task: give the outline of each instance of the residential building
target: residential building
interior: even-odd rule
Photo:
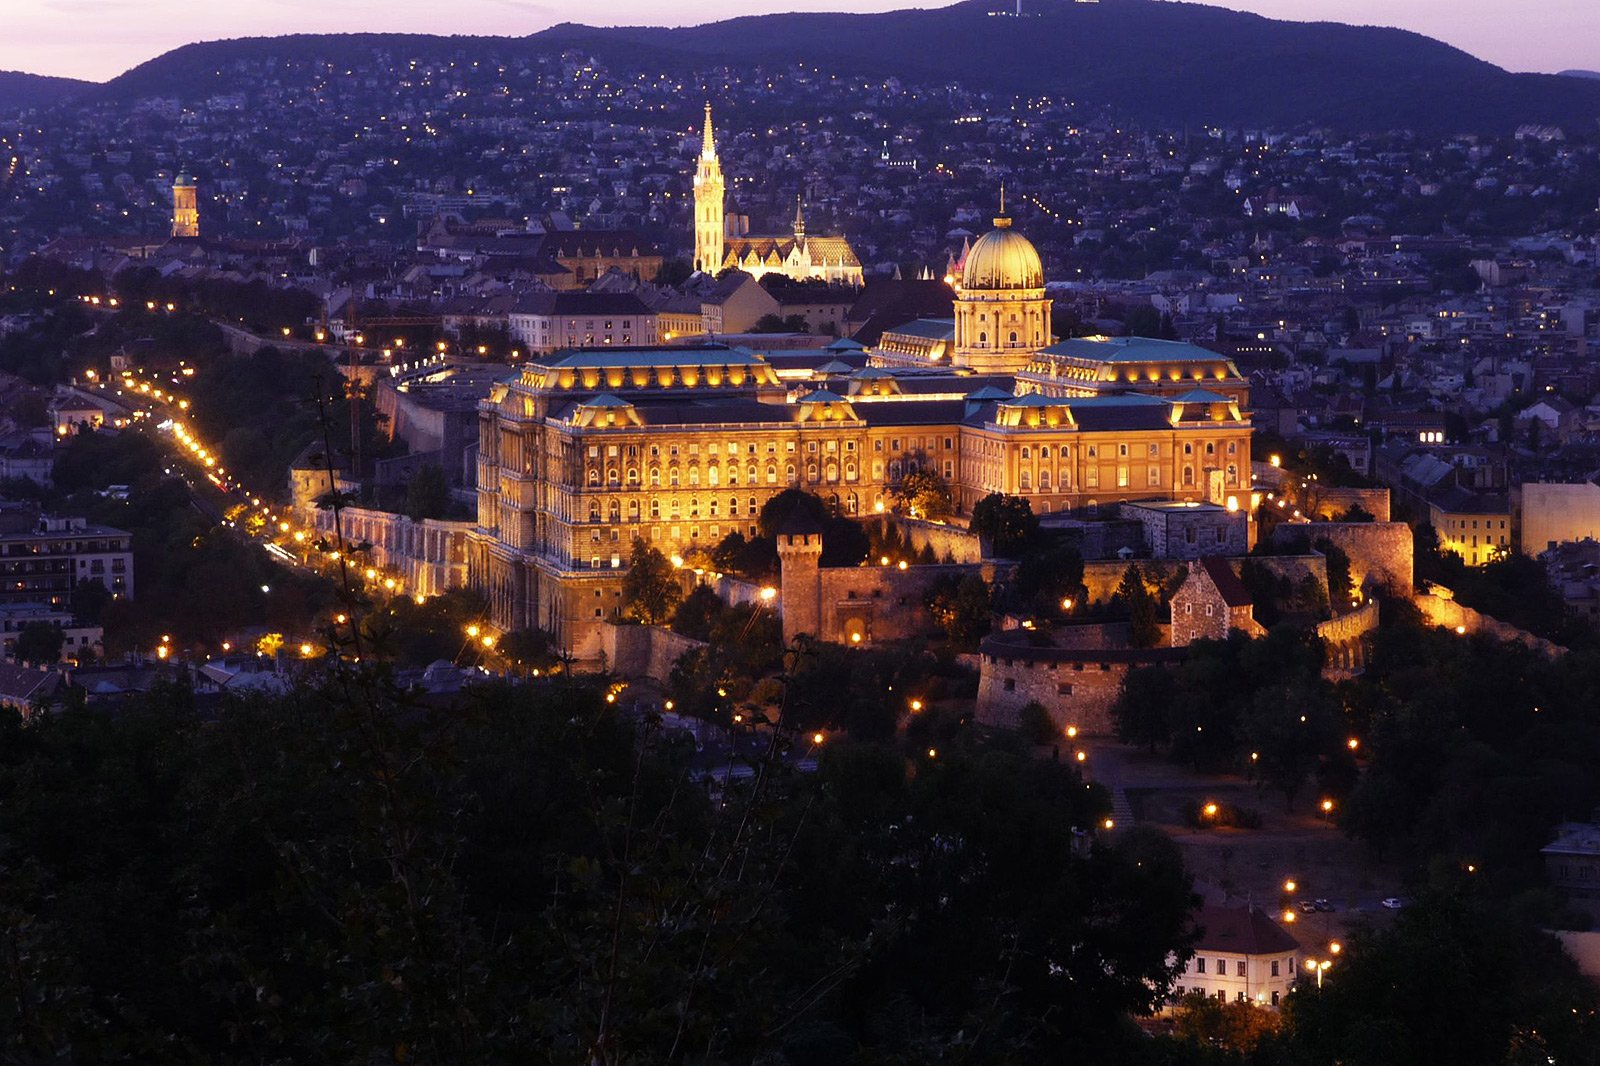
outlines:
[[[1188,960],[1173,991],[1175,997],[1196,993],[1226,1001],[1246,1002],[1268,1007],[1278,1007],[1295,983],[1302,954],[1300,945],[1285,929],[1265,913],[1253,906],[1242,907],[1204,906],[1196,919],[1200,934],[1193,956]]]
[[[99,581],[118,598],[132,598],[135,593],[131,536],[127,531],[91,524],[82,518],[45,516],[30,507],[6,507],[0,514],[0,604],[33,603],[60,607],[68,604],[75,586],[82,581]]]

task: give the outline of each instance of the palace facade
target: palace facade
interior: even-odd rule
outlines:
[[[972,291],[1018,295],[970,303],[967,334],[939,346],[899,352],[887,363],[851,369],[833,348],[782,355],[783,373],[760,352],[717,344],[688,347],[628,346],[564,350],[532,360],[480,403],[476,526],[468,539],[469,582],[489,594],[493,623],[504,630],[535,626],[551,631],[578,657],[596,652],[601,624],[620,610],[622,581],[635,538],[690,561],[733,532],[754,536],[761,505],[790,486],[814,492],[848,516],[887,510],[894,487],[912,470],[932,469],[949,480],[959,515],[991,492],[1023,496],[1036,512],[1086,511],[1126,500],[1184,500],[1247,508],[1250,485],[1248,385],[1227,359],[1197,346],[1163,342],[1088,337],[1050,346],[1048,308],[1030,244],[999,226],[1005,257]],[[1014,375],[993,372],[992,352],[1018,368]],[[1014,312],[1019,341],[1010,340]]]

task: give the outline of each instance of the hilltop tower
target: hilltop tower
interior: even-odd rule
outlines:
[[[971,246],[964,256],[955,303],[955,330],[952,363],[984,373],[1010,374],[1021,370],[1038,350],[1053,343],[1050,301],[1046,293],[1042,262],[1033,244],[1012,228],[1012,221],[1006,213],[1002,188],[999,214],[994,220],[994,228]]]
[[[194,178],[185,171],[180,171],[174,179],[173,196],[172,236],[178,238],[197,238],[200,234],[197,189]]]
[[[712,121],[711,105],[706,103],[702,146],[694,181],[694,268],[708,274],[716,274],[723,267],[725,250],[725,183],[716,150]]]

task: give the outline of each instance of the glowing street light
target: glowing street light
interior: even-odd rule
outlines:
[[[813,733],[811,738],[813,745],[822,745],[825,740],[825,734],[820,731]]]
[[[1305,964],[1307,969],[1315,973],[1317,981],[1317,986],[1320,992],[1323,985],[1323,978],[1326,970],[1332,966],[1332,961],[1327,959],[1320,960],[1308,958]]]

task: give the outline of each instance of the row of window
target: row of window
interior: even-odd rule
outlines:
[[[1184,973],[1207,974],[1207,958],[1198,955],[1189,960],[1185,967]],[[1270,960],[1270,976],[1277,977],[1283,975],[1279,965],[1294,973],[1294,959],[1291,957],[1285,960]],[[1248,964],[1246,960],[1234,960],[1234,977],[1248,977]],[[1215,976],[1228,976],[1228,959],[1216,958],[1214,971]]]
[[[1186,989],[1182,986],[1175,986],[1173,993],[1174,998],[1181,998],[1189,991],[1208,996],[1212,993],[1202,987],[1196,987],[1192,989]],[[1270,994],[1270,1004],[1275,1007],[1280,1004],[1280,991],[1274,989]],[[1248,1002],[1248,995],[1243,991],[1236,991],[1236,1002]],[[1227,990],[1216,990],[1215,999],[1226,1002],[1227,997]]]

